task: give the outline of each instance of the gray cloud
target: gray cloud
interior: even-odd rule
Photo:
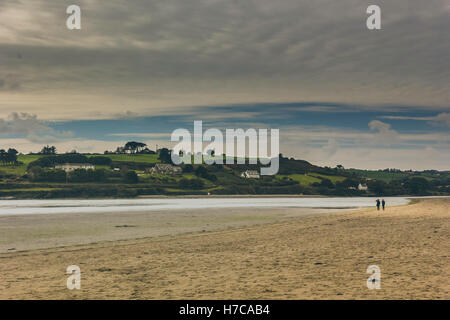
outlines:
[[[0,78],[0,91],[15,91],[20,89],[21,88],[21,84],[20,82],[15,75],[9,74],[5,75],[7,76],[1,77]]]
[[[360,103],[385,103],[418,104],[448,107],[450,71],[447,60],[450,53],[450,10],[446,0],[377,1],[382,9],[382,31],[368,31],[365,26],[367,2],[354,0],[317,0],[313,2],[290,0],[271,1],[267,0],[207,0],[133,1],[113,0],[106,2],[87,0],[79,1],[82,11],[82,31],[70,31],[65,28],[65,3],[58,1],[19,1],[5,0],[0,10],[0,64],[5,72],[19,72],[24,80],[21,86],[29,95],[29,100],[44,91],[56,99],[66,97],[63,106],[72,110],[78,107],[80,117],[87,110],[102,113],[108,108],[115,114],[121,111],[125,103],[132,112],[140,113],[168,107],[245,102],[284,101],[330,101]],[[80,102],[81,97],[91,100],[90,95],[104,98],[104,103],[92,102],[90,106]],[[28,105],[22,102],[21,110]]]
[[[24,135],[29,142],[38,143],[50,143],[73,137],[73,133],[68,131],[61,131],[63,132],[56,131],[38,119],[36,115],[25,113],[15,113],[17,112],[11,114],[7,119],[0,119],[0,135]]]
[[[375,142],[377,143],[381,143],[389,146],[398,141],[399,136],[398,132],[392,129],[390,124],[382,122],[378,120],[374,120],[368,123],[368,125],[371,130],[376,132],[375,138]]]
[[[425,121],[429,122],[434,125],[439,125],[450,126],[450,113],[446,113],[444,112],[432,117],[423,117],[403,116],[383,116],[381,117],[386,119],[403,120],[410,120],[421,121]]]

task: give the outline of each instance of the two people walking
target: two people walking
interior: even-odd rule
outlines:
[[[383,212],[385,209],[385,205],[386,203],[384,199],[382,199],[381,203],[379,199],[377,199],[376,202],[377,209],[379,212],[380,208],[380,203],[382,206]]]

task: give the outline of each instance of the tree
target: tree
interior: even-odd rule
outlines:
[[[32,167],[28,172],[28,176],[31,181],[40,182],[62,182],[66,181],[66,172],[62,170],[43,169],[40,167]]]
[[[7,152],[10,154],[17,155],[19,152],[15,149],[13,148],[9,148]]]
[[[39,153],[45,155],[52,155],[56,154],[56,148],[55,146],[51,146],[51,147],[47,145],[46,147],[45,145]]]
[[[117,154],[121,154],[125,153],[124,147],[117,147],[115,153]]]
[[[69,181],[72,182],[78,183],[97,182],[102,182],[106,181],[106,174],[105,170],[95,170],[87,169],[89,170],[81,169],[77,169],[69,173]]]
[[[131,171],[126,171],[123,176],[124,182],[127,183],[137,183],[139,182],[139,178],[135,171],[129,170]]]
[[[380,196],[385,195],[388,188],[388,184],[385,182],[380,180],[376,180],[374,181],[368,181],[367,185],[368,183],[369,190],[371,190],[375,195]]]
[[[198,166],[196,170],[195,171],[195,175],[199,177],[206,178],[208,177],[208,173],[206,168],[203,166]]]
[[[89,163],[93,164],[94,165],[111,165],[112,161],[111,158],[102,156],[93,156],[88,158]]]
[[[195,171],[195,175],[202,178],[209,180],[213,182],[217,181],[217,176],[213,175],[215,174],[210,174],[207,169],[203,166],[198,166],[196,170]]]
[[[357,188],[358,184],[360,183],[359,180],[351,178],[346,178],[345,180],[336,183],[336,186],[343,189],[353,188]]]
[[[322,180],[319,185],[321,186],[319,187],[323,187],[331,189],[335,187],[331,180],[327,179],[323,178],[325,179],[322,179]]]
[[[146,144],[144,143],[134,141],[130,141],[125,144],[124,149],[125,150],[129,151],[134,154],[135,153],[139,153],[145,146],[146,148]]]
[[[29,163],[27,168],[30,168],[34,166],[47,167],[52,167],[56,165],[56,164],[71,163],[89,163],[92,157],[88,159],[85,155],[80,154],[76,153],[78,154],[70,154],[52,155],[41,157],[38,159]]]
[[[172,163],[171,154],[171,152],[166,148],[161,148],[159,152],[159,157],[158,157],[161,162],[166,163]]]
[[[4,165],[16,165],[17,163],[17,157],[18,151],[10,148],[7,152],[5,150],[1,149],[0,152],[0,162]]]
[[[409,192],[410,193],[416,195],[423,195],[427,194],[427,190],[428,190],[430,186],[429,181],[422,177],[413,177],[405,182],[404,184],[405,188],[407,188]]]
[[[194,179],[190,179],[182,178],[178,183],[180,188],[187,189],[199,189],[203,188],[204,184],[204,182],[200,179],[196,178]]]

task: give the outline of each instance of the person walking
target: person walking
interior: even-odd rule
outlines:
[[[383,212],[385,209],[385,205],[386,203],[384,199],[382,199],[382,206]]]
[[[376,205],[378,212],[380,209],[380,201],[378,198],[376,201]]]

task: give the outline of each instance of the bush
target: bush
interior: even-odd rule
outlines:
[[[123,179],[125,183],[137,183],[139,182],[139,178],[135,171],[131,171],[126,171],[123,176]]]
[[[30,172],[29,176],[30,180],[37,182],[65,182],[67,177],[65,171],[61,170],[55,170],[43,169],[39,167],[34,167]]]
[[[106,181],[106,174],[104,170],[91,170],[77,169],[69,173],[69,181],[72,182],[78,183],[93,182],[102,182]]]
[[[80,154],[65,154],[61,155],[57,155],[45,157],[40,158],[34,161],[29,163],[28,168],[31,168],[36,166],[43,167],[52,167],[56,165],[56,164],[73,163],[89,163],[89,159],[85,156]]]
[[[200,189],[204,187],[204,182],[200,179],[188,179],[184,178],[179,181],[179,187],[185,189]]]
[[[88,162],[94,165],[107,165],[107,166],[111,165],[112,161],[111,158],[102,156],[97,156],[93,157],[89,157]]]
[[[196,170],[195,171],[195,175],[202,178],[209,180],[214,182],[217,181],[217,177],[214,175],[208,173],[207,169],[203,166],[198,166]]]
[[[420,177],[414,177],[404,182],[404,187],[409,191],[408,193],[415,195],[425,195],[429,192],[426,191],[429,189],[430,185],[427,179]]]

